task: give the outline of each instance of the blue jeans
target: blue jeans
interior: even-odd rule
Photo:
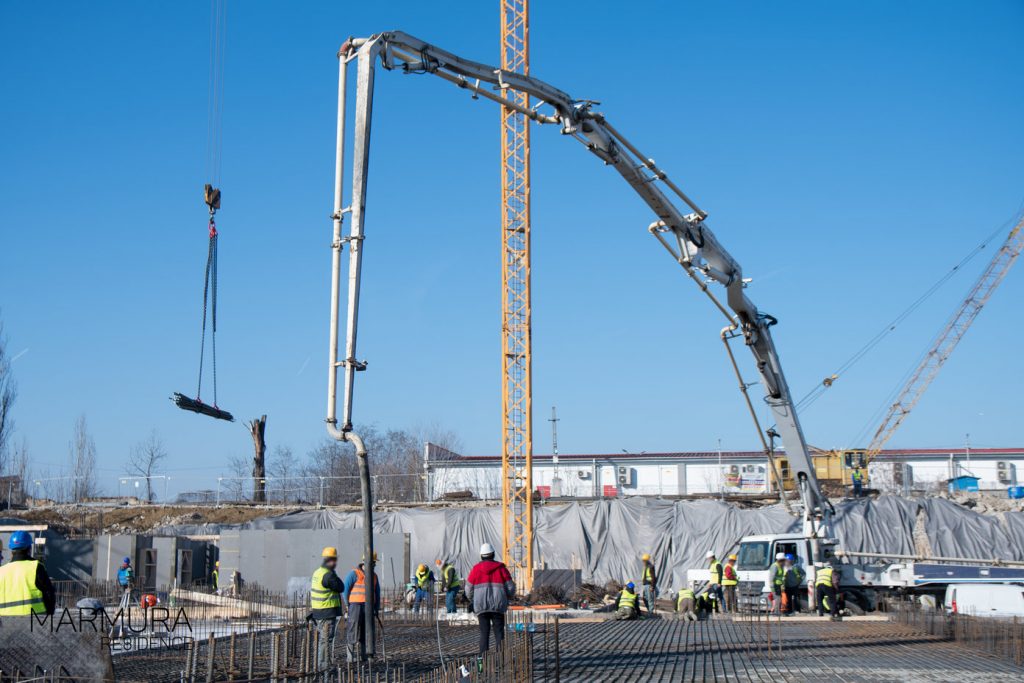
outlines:
[[[429,591],[423,589],[417,588],[415,595],[415,600],[413,610],[415,612],[419,612],[420,608],[420,603],[425,600],[429,599]]]
[[[459,588],[449,588],[446,592],[446,609],[447,613],[454,613],[457,611],[456,604],[456,600],[459,592]]]

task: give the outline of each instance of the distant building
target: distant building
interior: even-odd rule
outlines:
[[[540,497],[596,498],[639,495],[672,497],[711,494],[764,496],[778,490],[767,457],[762,451],[702,451],[663,453],[578,454],[559,455],[539,454],[533,455],[533,485]],[[882,451],[868,466],[868,487],[894,492],[935,491],[945,488],[949,480],[960,475],[976,476],[981,490],[1003,490],[1016,484],[1018,468],[1024,467],[1024,448],[984,449],[899,449]],[[464,456],[427,444],[425,456],[427,498],[433,500],[468,492],[478,499],[501,499],[501,456]],[[834,476],[849,484],[849,475],[833,456],[829,468],[825,466],[826,453],[814,456],[819,478],[827,471],[838,470]],[[784,453],[780,451],[776,457],[783,479],[789,477]]]

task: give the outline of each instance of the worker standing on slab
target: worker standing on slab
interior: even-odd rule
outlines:
[[[722,583],[724,594],[724,611],[730,613],[738,611],[737,600],[737,586],[739,581],[736,566],[737,555],[731,554],[727,557],[727,561],[723,568]]]
[[[411,579],[415,589],[415,599],[413,609],[414,614],[420,612],[420,605],[422,601],[429,599],[432,592],[433,586],[435,580],[433,574],[425,563],[419,564],[415,573]]]
[[[622,589],[616,599],[614,620],[630,620],[639,618],[640,614],[639,609],[639,598],[635,591],[635,584],[629,581]]]
[[[716,558],[714,551],[709,550],[706,554],[706,558],[709,563],[709,569],[710,577],[707,592],[715,599],[715,611],[718,611],[724,602],[724,596],[722,586],[724,571],[723,565]]]
[[[784,590],[786,598],[786,604],[785,615],[789,616],[794,614],[800,612],[800,598],[801,588],[805,579],[805,574],[803,570],[797,562],[796,557],[792,554],[786,554],[785,562]]]
[[[858,467],[853,470],[851,477],[852,481],[853,497],[858,498],[863,496],[863,471]]]
[[[695,610],[696,595],[691,585],[679,590],[676,597],[676,611],[681,619],[689,621],[697,621],[698,619]]]
[[[838,608],[838,595],[839,573],[834,565],[823,563],[816,563],[815,589],[816,605],[818,616],[824,616],[825,609],[829,609],[832,621],[841,621]]]
[[[333,660],[333,643],[336,627],[336,620],[343,615],[341,594],[344,590],[344,585],[336,573],[337,557],[337,549],[333,547],[324,547],[321,554],[322,564],[312,573],[310,593],[311,617],[317,624],[319,642],[317,652],[317,670],[326,671],[331,668]]]
[[[654,614],[656,607],[655,602],[657,595],[657,579],[656,572],[649,553],[644,553],[641,558],[643,563],[642,583],[643,599],[644,605],[649,614]]]
[[[131,587],[134,582],[134,571],[131,565],[131,561],[130,557],[124,557],[121,565],[117,573],[117,581],[119,586],[123,589],[127,589]]]
[[[344,581],[343,589],[345,600],[348,606],[348,613],[346,623],[346,656],[348,662],[363,662],[367,660],[366,651],[365,612],[367,608],[365,566],[362,561],[358,566],[349,572]],[[375,573],[371,581],[373,588],[373,603],[374,617],[379,613],[381,603],[379,578]],[[373,558],[375,565],[377,561],[377,553],[374,551]]]
[[[489,650],[490,634],[493,630],[496,649],[500,649],[504,637],[505,617],[510,599],[515,595],[515,585],[511,575],[505,564],[495,560],[495,552],[490,543],[483,543],[480,549],[481,561],[474,565],[466,580],[466,594],[478,619],[479,627],[479,653],[481,657]]]
[[[452,614],[457,612],[456,601],[461,588],[461,584],[453,561],[449,560],[442,563],[439,559],[441,566],[441,579],[442,589],[445,594],[446,612]]]
[[[786,557],[785,553],[780,552],[775,555],[775,562],[771,567],[770,571],[772,595],[773,597],[771,610],[773,613],[782,611],[784,596],[784,592],[786,568]]]
[[[0,567],[0,617],[9,616],[28,616],[32,614],[53,614],[55,609],[55,591],[45,568],[41,562],[31,557],[32,539],[27,531],[16,531],[11,534],[8,547],[13,552],[9,563]]]
[[[219,579],[219,560],[214,562],[214,568],[211,574],[211,582],[212,590],[215,594],[218,589]]]

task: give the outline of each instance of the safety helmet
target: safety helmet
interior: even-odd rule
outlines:
[[[715,557],[715,555],[714,551],[710,550],[706,552],[706,558],[709,559]]]
[[[651,557],[649,553],[643,553],[641,557],[642,561],[649,561]]]
[[[791,553],[786,553],[784,558],[788,561],[793,562],[795,561],[795,556]]]
[[[493,547],[490,543],[485,542],[481,545],[480,550],[480,556],[494,555],[495,551]]]
[[[628,582],[625,587],[631,591],[635,589],[635,584],[632,582]]]
[[[727,559],[730,560],[734,561],[737,560],[737,555],[735,554],[730,554]]]
[[[215,566],[218,567],[219,567],[219,560],[215,561]]]
[[[377,551],[373,551],[373,561],[375,564],[378,560],[378,555]],[[366,558],[365,554],[361,555],[361,560],[365,562]]]
[[[786,554],[781,552],[777,553],[776,554],[775,559],[777,561],[786,559]]]
[[[324,547],[321,554],[322,558],[328,558],[337,559],[338,555],[336,547]]]
[[[428,568],[426,564],[422,563],[418,565],[417,571],[420,572],[426,572]]]
[[[440,559],[436,559],[435,561],[435,565],[439,567],[442,566],[442,560]]]
[[[121,564],[125,565],[130,565],[131,561],[130,557],[124,557]]]
[[[19,530],[12,533],[9,539],[8,547],[12,550],[30,548],[32,544],[32,538],[28,532]]]

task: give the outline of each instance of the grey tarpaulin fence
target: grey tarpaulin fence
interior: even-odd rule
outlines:
[[[721,557],[745,534],[799,532],[800,522],[779,505],[750,509],[715,500],[673,501],[639,498],[547,504],[535,509],[535,556],[538,566],[581,569],[584,580],[599,583],[639,579],[639,555],[648,551],[654,559],[664,588],[681,585],[687,569],[705,566],[705,553],[712,549]],[[985,516],[945,499],[909,499],[893,496],[836,503],[835,532],[844,550],[878,553],[914,554],[914,525],[920,510],[926,514],[925,528],[934,554],[943,556],[1024,560],[1024,513],[1011,512]],[[374,518],[378,532],[408,532],[411,537],[411,559],[413,566],[423,561],[432,567],[435,559],[453,558],[463,575],[478,558],[479,545],[486,541],[501,547],[501,513],[498,507],[479,508],[441,508],[376,511]],[[244,528],[295,529],[360,528],[361,513],[325,509],[296,512],[247,522]]]

